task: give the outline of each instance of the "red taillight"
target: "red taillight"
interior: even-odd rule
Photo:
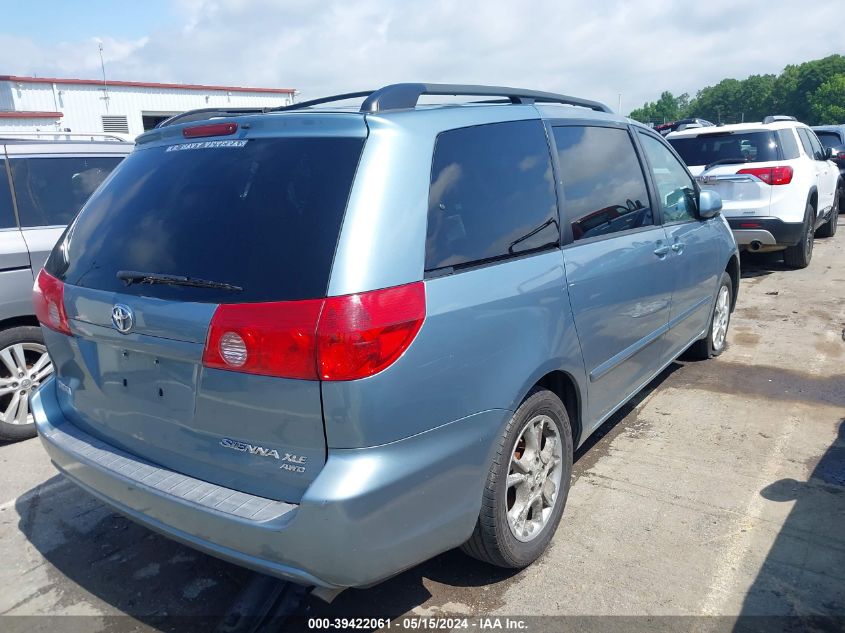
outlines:
[[[318,320],[322,306],[323,300],[245,304],[223,304],[218,307],[212,320],[202,361],[205,366],[256,374],[305,379],[316,379],[316,333]]]
[[[242,372],[299,379],[350,380],[364,378],[378,373],[398,359],[411,343],[421,327],[425,316],[425,290],[422,282],[369,292],[317,300],[247,304],[223,304],[218,307],[212,320],[203,358],[204,366]]]
[[[326,299],[318,328],[318,345],[319,377],[324,380],[352,380],[374,375],[392,364],[407,348],[420,330],[425,317],[425,290],[422,282],[370,292]]]
[[[839,160],[845,160],[845,151],[840,151],[839,153],[835,155],[835,158]]]
[[[793,175],[793,169],[789,166],[776,166],[774,167],[767,167],[747,168],[739,170],[736,174],[744,174],[753,175],[769,185],[785,185],[791,182]]]
[[[42,269],[36,279],[33,289],[33,301],[37,318],[42,325],[58,332],[71,335],[64,303],[64,283]]]
[[[182,131],[185,138],[192,138],[229,135],[234,134],[238,128],[238,123],[228,122],[230,123],[220,123],[203,125],[184,128]]]

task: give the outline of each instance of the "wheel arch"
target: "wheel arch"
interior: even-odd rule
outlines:
[[[541,387],[549,390],[560,398],[564,405],[570,420],[573,442],[573,449],[577,449],[581,443],[582,433],[582,414],[583,408],[581,391],[574,376],[568,372],[560,369],[555,369],[544,374],[527,389],[523,395],[523,401],[533,387]]]
[[[810,188],[807,200],[813,207],[815,211],[818,211],[818,191],[815,185]]]
[[[40,325],[37,319],[34,315],[24,315],[20,316],[12,317],[0,320],[0,331],[22,326],[33,326],[37,327]]]
[[[732,285],[731,312],[733,312],[737,302],[740,284],[740,268],[739,259],[736,253],[733,253],[726,264],[725,270],[731,279]]]

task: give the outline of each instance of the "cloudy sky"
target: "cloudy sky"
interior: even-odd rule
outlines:
[[[679,95],[726,78],[778,72],[786,65],[845,51],[844,0],[773,0],[688,2],[679,0],[537,0],[533,1],[465,0],[321,0],[148,0],[134,2],[42,0],[6,3],[0,23],[0,74],[100,78],[97,41],[104,44],[107,77],[113,79],[297,88],[305,99],[335,92],[368,89],[399,81],[500,84],[562,92],[604,101],[616,109],[619,92],[624,113],[668,89]]]

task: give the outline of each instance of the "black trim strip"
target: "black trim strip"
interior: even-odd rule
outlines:
[[[25,266],[20,266],[4,268],[0,268],[0,273],[9,272],[13,272],[25,270],[30,271],[31,269],[31,265],[23,265]]]

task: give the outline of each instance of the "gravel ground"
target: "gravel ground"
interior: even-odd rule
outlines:
[[[773,257],[743,257],[743,280],[726,353],[713,361],[673,364],[626,407],[603,426],[579,452],[567,509],[549,552],[529,569],[516,573],[493,569],[451,551],[368,590],[347,590],[329,605],[310,595],[297,609],[301,616],[401,618],[405,616],[635,616],[653,627],[673,616],[717,615],[728,628],[738,615],[845,616],[845,249],[844,229],[836,238],[817,241],[812,265],[804,271],[787,270]],[[223,616],[243,588],[255,583],[256,574],[190,550],[129,522],[59,477],[37,440],[0,446],[0,614],[70,616],[57,619],[3,617],[3,630],[209,630]]]

